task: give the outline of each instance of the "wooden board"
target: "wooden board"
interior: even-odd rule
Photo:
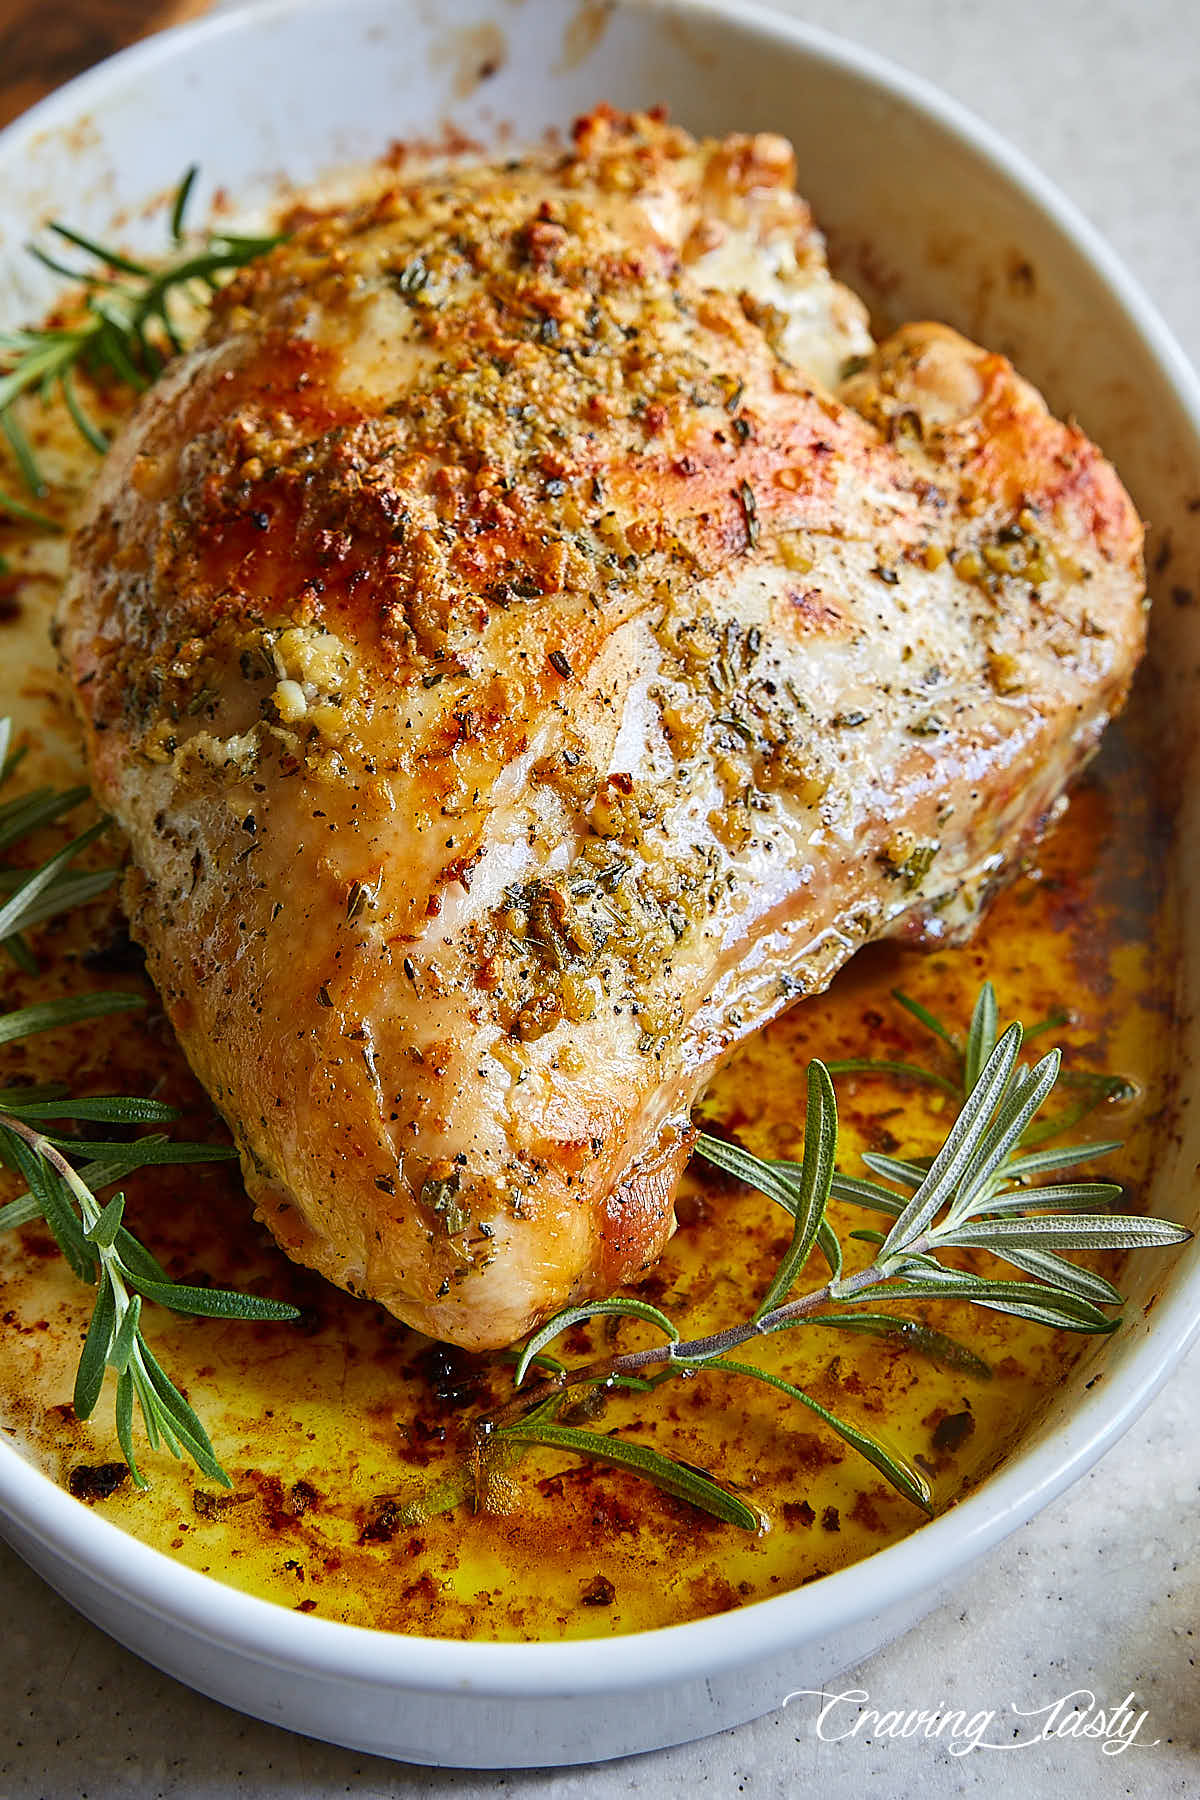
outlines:
[[[208,9],[209,0],[0,0],[0,126],[4,125],[56,87],[139,38],[196,16]]]

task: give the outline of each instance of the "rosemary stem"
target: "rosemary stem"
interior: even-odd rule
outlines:
[[[0,1126],[16,1134],[64,1180],[78,1205],[86,1230],[90,1230],[101,1217],[101,1208],[95,1197],[69,1162],[46,1137],[10,1114],[0,1112]],[[124,1280],[120,1256],[113,1246],[93,1242],[92,1246],[111,1286],[115,1311],[115,1330],[119,1328],[130,1303],[129,1291]]]
[[[42,1160],[49,1164],[66,1183],[79,1203],[86,1225],[91,1227],[99,1216],[99,1210],[94,1197],[68,1161],[43,1134],[13,1115],[0,1111],[0,1128],[7,1130],[22,1140]]]
[[[546,1377],[532,1389],[522,1389],[512,1401],[487,1417],[488,1430],[498,1430],[522,1416],[532,1407],[576,1385],[597,1385],[659,1365],[676,1365],[692,1369],[737,1348],[756,1336],[766,1335],[807,1316],[829,1302],[851,1299],[859,1289],[877,1286],[884,1277],[877,1260],[858,1271],[780,1305],[762,1316],[695,1340],[652,1345]],[[905,1247],[905,1255],[920,1255],[930,1247],[934,1235],[927,1231]]]

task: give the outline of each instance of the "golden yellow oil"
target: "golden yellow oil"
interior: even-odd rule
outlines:
[[[267,1292],[302,1307],[299,1327],[194,1320],[153,1309],[145,1327],[156,1354],[200,1411],[233,1484],[228,1495],[164,1453],[143,1449],[144,1493],[122,1472],[112,1424],[112,1380],[91,1423],[75,1421],[69,1395],[91,1301],[39,1226],[0,1239],[0,1427],[20,1451],[125,1530],[194,1568],[289,1608],[394,1631],[473,1639],[555,1639],[626,1632],[710,1615],[814,1580],[918,1529],[924,1517],[808,1411],[766,1386],[710,1372],[609,1400],[598,1423],[708,1469],[746,1494],[772,1521],[758,1537],[723,1524],[613,1468],[533,1449],[488,1496],[508,1510],[459,1508],[406,1524],[431,1482],[462,1471],[473,1419],[511,1392],[511,1361],[444,1350],[289,1263],[252,1219],[233,1164],[146,1172],[127,1182],[127,1221],[176,1277]],[[806,1002],[740,1050],[709,1088],[702,1116],[759,1152],[795,1156],[802,1148],[804,1073],[809,1056],[924,1058],[938,1049],[890,995],[897,984],[962,1031],[981,979],[994,980],[1004,1017],[1032,1021],[1061,1009],[1068,1068],[1112,1070],[1130,1081],[1129,1097],[1092,1114],[1079,1135],[1125,1139],[1101,1171],[1127,1184],[1133,1206],[1153,1164],[1157,1119],[1166,1099],[1173,944],[1160,876],[1163,830],[1133,708],[1077,791],[1066,817],[997,900],[970,946],[927,953],[883,947],[860,954],[823,996]],[[925,1360],[892,1343],[810,1326],[764,1342],[759,1359],[919,1463],[942,1510],[1007,1454],[1086,1341],[959,1305],[921,1303],[915,1313],[967,1345],[990,1366],[990,1379]],[[142,992],[145,1010],[0,1050],[0,1080],[63,1078],[79,1093],[150,1093],[178,1104],[187,1136],[222,1135],[125,943],[115,901],[103,901],[36,934],[39,977],[0,970],[0,1005],[104,986]],[[746,1317],[786,1245],[789,1221],[765,1199],[694,1164],[681,1188],[681,1225],[663,1260],[639,1289],[697,1334]],[[0,526],[9,569],[0,579],[0,711],[14,712],[31,747],[20,783],[78,778],[46,630],[62,548]],[[945,1133],[953,1103],[929,1089],[867,1076],[838,1078],[842,1169],[862,1174],[862,1149],[928,1153]],[[643,1342],[639,1322],[597,1322],[564,1340],[571,1362]],[[78,492],[87,472],[35,410],[27,422]],[[852,1207],[832,1208],[839,1234],[881,1221]],[[850,1266],[871,1252],[847,1240]]]

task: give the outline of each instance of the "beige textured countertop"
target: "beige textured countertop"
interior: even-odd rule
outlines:
[[[799,1702],[717,1739],[600,1768],[487,1776],[418,1770],[310,1742],[234,1714],[176,1685],[92,1629],[0,1545],[0,1800],[157,1800],[158,1795],[233,1800],[303,1800],[320,1795],[536,1795],[555,1800],[677,1795],[896,1800],[1019,1792],[1033,1800],[1085,1790],[1089,1800],[1200,1795],[1200,1689],[1195,1662],[1200,1630],[1200,1579],[1195,1554],[1200,1481],[1200,1350],[1115,1450],[1071,1492],[982,1563],[940,1613],[835,1685],[863,1692],[862,1708],[996,1710],[992,1736],[1039,1740],[1009,1754],[983,1749],[954,1757],[943,1742],[889,1739],[850,1701],[828,1719],[819,1736],[814,1701]],[[776,0],[785,9],[869,45],[946,87],[1023,148],[1083,208],[1140,277],[1195,362],[1200,360],[1200,16],[1197,0],[863,0]],[[1080,1689],[1107,1711],[1125,1701],[1147,1716],[1130,1748],[1106,1755],[1097,1740],[1053,1736]]]

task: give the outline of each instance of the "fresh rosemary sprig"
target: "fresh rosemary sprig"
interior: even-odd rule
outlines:
[[[92,1416],[101,1394],[106,1368],[114,1368],[117,1437],[135,1483],[147,1486],[134,1458],[133,1417],[136,1398],[152,1450],[161,1443],[177,1457],[186,1451],[207,1477],[231,1485],[196,1412],[161,1368],[142,1332],[143,1300],[183,1313],[244,1320],[295,1320],[296,1308],[266,1298],[175,1283],[124,1223],[124,1196],[120,1191],[104,1204],[97,1195],[145,1166],[223,1161],[237,1154],[227,1146],[172,1141],[162,1133],[106,1141],[63,1134],[50,1128],[56,1120],[108,1124],[122,1130],[171,1122],[178,1113],[159,1101],[129,1096],[72,1098],[57,1084],[0,1088],[0,1161],[23,1178],[27,1189],[0,1209],[0,1231],[43,1219],[75,1275],[96,1287],[96,1298],[74,1385],[74,1408],[80,1420]],[[94,896],[114,880],[117,870],[78,871],[73,860],[105,827],[103,819],[37,867],[0,870],[0,940],[24,971],[37,974],[37,965],[23,934],[42,920]],[[35,1004],[0,1014],[0,1045],[144,1005],[141,995],[101,992]],[[0,805],[0,851],[79,804],[87,789],[42,789]],[[11,726],[0,719],[0,785],[20,761],[20,752],[9,754]]]
[[[78,323],[0,332],[0,425],[27,490],[37,499],[46,494],[48,486],[16,412],[16,402],[34,393],[44,401],[59,393],[79,434],[100,454],[108,448],[107,436],[83,407],[76,383],[76,374],[102,375],[140,391],[151,385],[183,343],[184,324],[179,307],[205,305],[224,276],[267,252],[280,241],[278,236],[210,232],[197,246],[184,249],[184,222],[198,170],[189,168],[176,191],[170,213],[170,259],[158,265],[143,264],[55,220],[47,227],[62,242],[93,260],[83,268],[71,267],[40,247],[31,245],[30,252],[46,267],[81,288]],[[0,492],[0,512],[49,529],[59,529],[58,522],[23,502]]]
[[[1073,1250],[1123,1250],[1176,1245],[1192,1234],[1170,1221],[1107,1211],[1122,1191],[1116,1184],[1085,1181],[1030,1183],[1119,1148],[1114,1141],[1032,1149],[1047,1133],[1034,1119],[1061,1078],[1059,1050],[1052,1050],[1031,1067],[1018,1061],[1024,1032],[1015,1022],[1000,1034],[994,990],[983,986],[962,1048],[943,1025],[914,1002],[904,1003],[958,1060],[964,1102],[939,1152],[921,1162],[867,1154],[864,1159],[876,1180],[848,1176],[836,1170],[837,1106],[829,1069],[817,1059],[809,1065],[803,1161],[766,1161],[731,1143],[700,1133],[695,1148],[706,1160],[748,1183],[784,1208],[794,1218],[791,1242],[753,1313],[721,1330],[690,1341],[660,1307],[622,1296],[569,1307],[532,1334],[515,1362],[513,1399],[476,1424],[473,1473],[476,1497],[493,1458],[506,1467],[523,1448],[541,1446],[618,1464],[729,1523],[758,1530],[764,1522],[758,1512],[707,1474],[652,1447],[554,1420],[569,1395],[579,1388],[598,1396],[615,1388],[646,1388],[702,1369],[767,1384],[814,1413],[916,1506],[932,1511],[930,1485],[903,1454],[822,1406],[813,1396],[767,1369],[731,1355],[759,1338],[806,1325],[885,1335],[965,1372],[989,1373],[972,1352],[918,1321],[872,1309],[882,1302],[953,1299],[1044,1325],[1085,1333],[1110,1333],[1121,1297],[1108,1280],[1058,1253]],[[574,1324],[612,1314],[636,1317],[659,1333],[664,1341],[569,1369],[547,1355],[548,1347]],[[845,1274],[840,1244],[825,1215],[831,1197],[860,1206],[891,1220],[888,1230],[865,1228],[850,1235],[876,1246],[870,1265]],[[1025,1280],[990,1279],[943,1260],[944,1254],[980,1249],[1024,1272]],[[457,1504],[473,1492],[469,1484],[443,1482],[439,1496],[414,1503],[417,1516]],[[793,1292],[815,1249],[829,1266],[830,1279],[797,1296]],[[852,1071],[922,1074],[916,1066],[855,1063]],[[526,1388],[525,1377],[535,1365],[542,1378]],[[950,1077],[931,1072],[936,1085],[950,1089]]]
[[[73,868],[74,858],[104,830],[102,821],[88,829],[38,868],[0,866],[0,945],[25,973],[34,974],[38,971],[23,934],[37,924],[96,896],[110,886],[117,876],[116,868],[82,871]],[[87,798],[89,790],[82,786],[60,791],[45,787],[0,803],[0,853],[5,852],[35,830],[61,817]],[[11,750],[11,721],[5,717],[0,720],[0,789],[4,788],[23,759],[23,750]]]

